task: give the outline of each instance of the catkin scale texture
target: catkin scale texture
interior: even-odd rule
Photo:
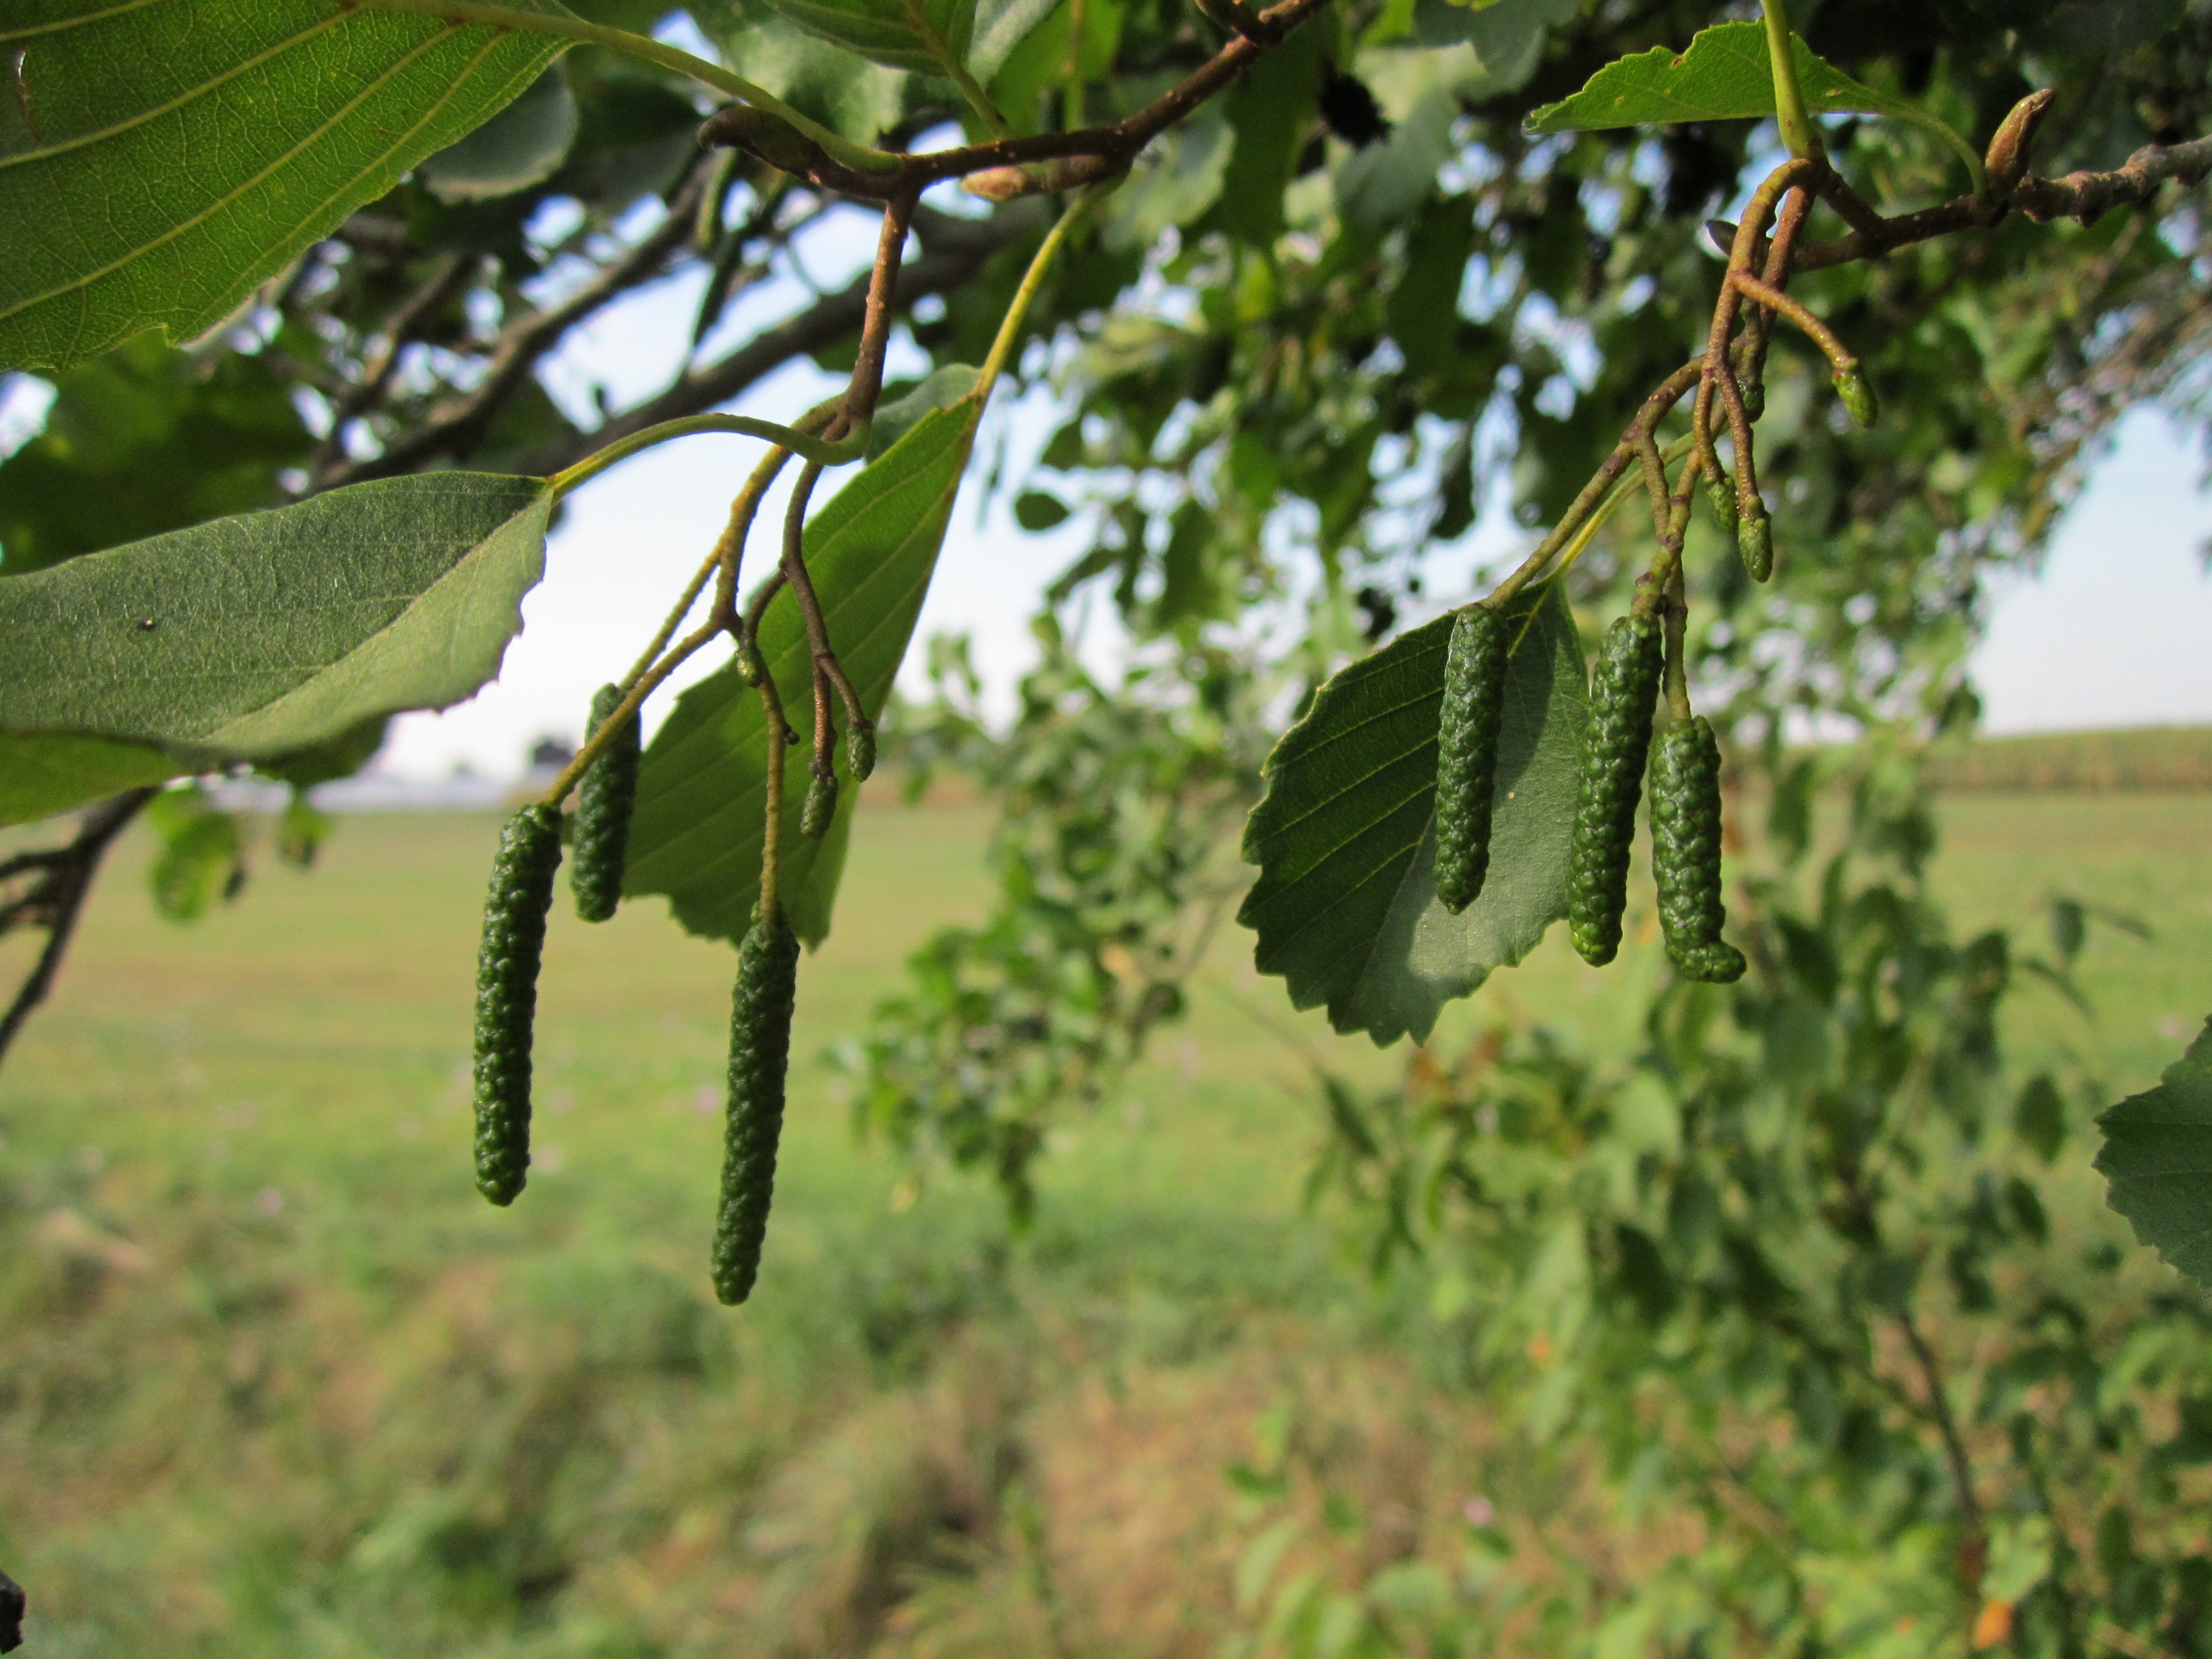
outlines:
[[[771,1201],[782,1119],[799,945],[780,909],[770,921],[755,920],[742,945],[732,1004],[724,1169],[711,1267],[717,1297],[724,1304],[737,1305],[748,1298],[757,1278]]]
[[[536,994],[547,919],[562,853],[558,809],[542,804],[522,808],[505,825],[491,873],[478,959],[474,1055],[475,1153],[479,1191],[495,1205],[509,1205],[524,1188],[530,1158],[532,1056]]]
[[[582,776],[573,826],[572,886],[580,919],[595,923],[611,919],[618,906],[626,865],[627,845],[636,792],[641,747],[640,716],[634,711]],[[610,684],[594,696],[589,728],[594,734],[617,709],[623,697],[620,688]]]
[[[1669,957],[1687,978],[1727,983],[1740,977],[1747,966],[1741,954],[1720,938],[1725,918],[1722,893],[1722,812],[1719,750],[1709,721],[1698,716],[1669,730],[1660,740],[1653,762],[1651,814],[1654,872],[1663,934]]]
[[[1478,606],[1459,611],[1451,630],[1440,718],[1436,813],[1435,883],[1439,899],[1453,915],[1462,911],[1478,897],[1486,879],[1489,855],[1498,751],[1510,647],[1508,626],[1495,611]]]
[[[1663,664],[1663,637],[1657,617],[1632,613],[1615,620],[1602,643],[1591,687],[1591,714],[1571,850],[1568,896],[1571,932],[1577,950],[1595,966],[1611,962],[1618,951],[1636,813],[1650,741],[1654,707]]]

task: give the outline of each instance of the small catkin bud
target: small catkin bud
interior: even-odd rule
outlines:
[[[1755,511],[1740,517],[1736,527],[1739,551],[1747,571],[1754,581],[1765,582],[1771,576],[1774,556],[1771,519],[1762,503]]]
[[[1620,943],[1635,818],[1650,745],[1655,702],[1663,664],[1663,635],[1658,617],[1632,613],[1614,621],[1603,642],[1591,685],[1590,714],[1578,801],[1571,843],[1568,901],[1571,931],[1577,950],[1595,966],[1613,961]]]
[[[765,660],[756,642],[749,639],[740,645],[736,656],[736,668],[739,678],[748,687],[757,688],[765,683],[769,674]]]
[[[1669,957],[1686,978],[1711,982],[1732,982],[1745,972],[1745,957],[1720,937],[1726,918],[1722,896],[1722,813],[1719,750],[1709,721],[1698,716],[1668,731],[1659,741],[1653,761],[1651,814],[1654,872],[1663,934]]]
[[[1711,512],[1723,531],[1732,532],[1735,531],[1738,522],[1738,507],[1733,482],[1724,473],[1708,477],[1705,480],[1706,498]]]
[[[783,1113],[799,944],[780,910],[768,922],[756,919],[742,945],[732,1003],[724,1168],[711,1266],[716,1295],[727,1306],[743,1304],[757,1279],[770,1206]]]
[[[530,1158],[532,1056],[536,994],[547,919],[562,853],[558,809],[540,803],[519,810],[505,826],[491,875],[478,961],[474,1054],[475,1152],[479,1190],[495,1205],[509,1205],[524,1188]]]
[[[865,782],[872,775],[877,762],[877,738],[872,723],[858,720],[849,729],[847,738],[847,757],[849,772],[855,783]]]
[[[1745,380],[1741,386],[1740,390],[1747,419],[1755,423],[1762,417],[1765,408],[1765,392],[1763,379]]]
[[[573,825],[571,882],[580,917],[589,923],[611,920],[617,908],[626,866],[627,845],[636,791],[641,747],[641,724],[634,711],[583,775]],[[591,713],[591,730],[595,734],[623,702],[621,689],[610,684],[595,695]]]
[[[1834,377],[1834,386],[1839,399],[1853,421],[1862,428],[1870,428],[1875,424],[1879,415],[1878,401],[1872,386],[1856,365]]]
[[[1440,717],[1436,814],[1435,881],[1438,897],[1449,911],[1458,915],[1480,896],[1487,871],[1498,750],[1510,650],[1509,629],[1496,611],[1477,605],[1458,611],[1451,630]]]
[[[825,772],[812,775],[802,809],[801,831],[808,839],[819,842],[828,834],[833,822],[837,805],[838,785],[834,775]]]

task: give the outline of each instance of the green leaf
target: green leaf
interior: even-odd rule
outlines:
[[[798,26],[877,63],[898,68],[942,72],[965,68],[975,21],[975,0],[769,0],[773,8]]]
[[[1434,894],[1432,824],[1437,726],[1451,619],[1439,617],[1334,677],[1268,759],[1268,792],[1248,821],[1243,855],[1261,870],[1238,919],[1257,933],[1256,965],[1285,978],[1296,1006],[1325,1004],[1338,1030],[1366,1030],[1380,1046],[1408,1034],[1425,1040],[1445,1002],[1471,994],[1494,969],[1519,962],[1565,911],[1568,848],[1587,711],[1583,649],[1565,600],[1549,586],[1517,601],[1508,615],[1530,620],[1508,670],[1489,875],[1480,897],[1458,917],[1447,913]]]
[[[1247,245],[1271,249],[1285,227],[1283,196],[1291,181],[1300,150],[1313,121],[1322,78],[1323,33],[1318,29],[1306,29],[1291,34],[1280,47],[1265,56],[1234,85],[1225,100],[1226,117],[1234,137],[1215,216],[1224,229]]]
[[[159,782],[196,769],[190,757],[146,745],[59,734],[0,737],[0,826],[33,822],[128,789]]]
[[[492,678],[519,623],[520,599],[540,577],[553,495],[538,478],[447,472],[363,483],[281,509],[216,520],[0,582],[0,773],[6,822],[60,810],[132,781],[294,754],[337,737],[383,714],[457,703]]]
[[[1543,134],[1682,122],[1756,118],[1775,114],[1777,106],[1764,25],[1747,21],[1720,25],[1699,32],[1679,56],[1662,46],[1619,59],[1597,71],[1578,93],[1533,112],[1526,124],[1529,132]],[[1814,54],[1800,38],[1792,35],[1798,75],[1808,110],[1818,112],[1852,112],[1922,117],[1917,107],[1861,84]]]
[[[735,942],[745,929],[757,896],[766,794],[766,736],[760,696],[727,666],[685,692],[644,755],[631,832],[626,892],[665,895],[678,921],[692,933]],[[927,415],[882,458],[868,465],[806,526],[805,552],[833,645],[872,720],[883,710],[932,576],[981,414],[981,402],[971,399]],[[857,797],[841,743],[836,752],[842,803],[830,834],[817,844],[799,833],[811,754],[811,655],[795,604],[787,592],[772,605],[763,621],[759,644],[801,740],[787,753],[781,880],[782,901],[795,932],[811,945],[826,936]]]
[[[532,84],[562,47],[544,36],[304,0],[15,0],[0,27],[0,53],[13,62],[16,96],[0,100],[0,222],[16,227],[0,268],[0,367],[64,368],[152,325],[177,341],[198,336],[231,313],[257,286],[417,164],[479,126]],[[519,0],[535,9],[559,13],[556,0]]]
[[[567,158],[579,132],[580,111],[566,78],[550,70],[520,97],[483,125],[423,162],[419,175],[434,197],[448,204],[488,200],[517,193],[550,178]]]
[[[866,459],[873,463],[930,413],[957,404],[972,393],[981,375],[978,369],[970,365],[952,362],[933,370],[927,377],[901,397],[878,406],[871,430]]]
[[[2165,1071],[2159,1086],[2110,1107],[2097,1121],[2106,1140],[2094,1164],[2109,1180],[2108,1202],[2131,1223],[2138,1240],[2201,1284],[2212,1285],[2212,1020],[2209,1022],[2185,1055]]]
[[[978,0],[969,58],[969,68],[977,78],[987,82],[1003,67],[1014,50],[1065,0]]]

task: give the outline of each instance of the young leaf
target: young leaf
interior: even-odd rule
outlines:
[[[943,73],[957,69],[964,73],[975,22],[975,0],[769,0],[775,9],[799,27],[881,64]]]
[[[760,696],[730,666],[686,691],[645,753],[634,812],[625,893],[665,895],[679,922],[695,933],[735,941],[745,933],[757,892],[765,804],[765,734]],[[927,591],[975,431],[981,405],[971,399],[927,415],[821,510],[806,528],[806,556],[834,645],[872,720],[880,714]],[[840,811],[818,844],[799,833],[811,750],[804,733],[811,714],[811,655],[795,605],[787,594],[772,604],[761,625],[760,648],[803,738],[787,755],[780,896],[793,930],[810,945],[825,937],[854,813]],[[836,758],[841,783],[852,783],[842,752]]]
[[[234,761],[271,759],[323,743],[379,714],[460,702],[493,676],[520,622],[520,601],[540,577],[552,495],[538,478],[447,472],[368,483],[279,509],[216,520],[0,582],[0,774],[8,821],[61,810],[119,787]]]
[[[198,0],[194,4],[117,4],[112,0],[26,0],[0,21],[0,54],[12,61],[15,96],[0,100],[0,222],[39,232],[13,234],[0,269],[0,368],[64,368],[155,325],[179,341],[200,334],[231,313],[257,285],[424,159],[471,132],[532,84],[562,47],[546,37],[313,0]],[[529,9],[559,12],[556,0],[516,0]]]
[[[2108,1178],[2110,1205],[2130,1220],[2141,1243],[2154,1248],[2165,1261],[2206,1285],[2212,1285],[2212,1021],[2209,1021],[2185,1055],[2164,1071],[2160,1085],[2111,1107],[2096,1120],[2106,1139],[2094,1166]]]
[[[1700,31],[1680,55],[1662,46],[1620,58],[1597,71],[1578,93],[1534,111],[1525,123],[1529,132],[1542,134],[1672,123],[1762,118],[1776,113],[1776,100],[1764,25],[1747,21],[1720,25]],[[1809,111],[1921,115],[1917,107],[1864,86],[1825,62],[1793,34],[1798,76]]]
[[[1455,917],[1436,898],[1432,815],[1439,715],[1451,620],[1448,616],[1417,629],[1332,678],[1267,762],[1268,792],[1248,823],[1243,853],[1261,872],[1238,917],[1258,934],[1256,965],[1285,977],[1295,1006],[1325,1004],[1338,1030],[1365,1030],[1381,1045],[1408,1034],[1425,1039],[1445,1002],[1472,993],[1494,969],[1519,962],[1565,910],[1567,861],[1587,695],[1582,647],[1565,599],[1549,587],[1515,603],[1507,619],[1516,629],[1528,622],[1509,668],[1498,754],[1490,870],[1480,898]]]

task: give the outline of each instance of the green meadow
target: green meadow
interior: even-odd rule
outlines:
[[[347,817],[311,875],[264,864],[240,901],[186,928],[154,916],[136,839],[106,874],[58,989],[0,1077],[0,1561],[29,1588],[38,1656],[496,1656],[1212,1655],[1236,1626],[1235,1565],[1267,1517],[1231,1471],[1291,1432],[1369,1519],[1340,1570],[1447,1534],[1471,1497],[1512,1505],[1516,1468],[1468,1393],[1415,1274],[1374,1284],[1334,1217],[1301,1198],[1317,1134],[1313,1069],[1382,1084],[1406,1061],[1291,1012],[1228,927],[1192,988],[1190,1019],[1162,1033],[1128,1087],[1054,1143],[1034,1228],[1016,1237],[988,1186],[856,1141],[830,1053],[900,981],[902,959],[933,927],[981,915],[987,817],[972,807],[862,806],[835,935],[802,966],[791,1115],[763,1280],[746,1310],[717,1309],[707,1285],[731,953],[682,936],[653,902],[593,929],[556,910],[539,1008],[538,1161],[524,1198],[496,1212],[472,1191],[467,1071],[477,908],[498,824],[489,816],[396,814]],[[2095,923],[2081,966],[2092,1016],[2031,985],[2011,1005],[2015,1063],[2076,1054],[2120,1093],[2148,1086],[2212,1008],[2212,794],[1974,794],[1947,796],[1939,884],[1963,927],[2011,922],[2041,949],[2043,903],[2062,892],[2145,921],[2150,939]],[[1502,1014],[1551,1023],[1618,1054],[1658,957],[1647,918],[1614,969],[1586,969],[1559,937],[1452,1015],[1433,1041],[1447,1050]]]

